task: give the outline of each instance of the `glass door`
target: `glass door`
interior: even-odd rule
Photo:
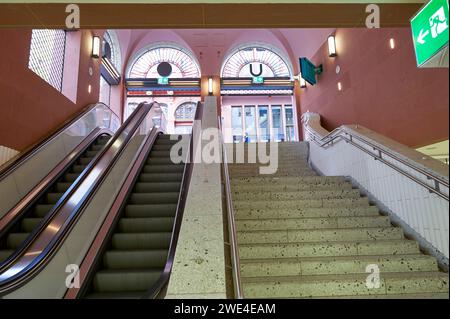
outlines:
[[[259,134],[259,141],[264,142],[269,142],[270,140],[270,132],[269,119],[268,106],[258,106],[258,114]]]
[[[245,142],[257,142],[256,120],[256,110],[255,106],[245,106],[244,111],[245,109],[245,127],[244,138]]]
[[[243,141],[242,122],[243,124],[242,111],[242,107],[240,106],[232,106],[232,118],[231,118],[233,142],[236,143],[241,142]]]
[[[271,107],[272,111],[272,133],[273,141],[280,142],[280,141],[284,141],[284,132],[281,113],[281,106],[279,105],[275,105]]]
[[[286,133],[286,141],[294,141],[295,139],[294,119],[293,110],[292,105],[286,105],[285,108],[285,113]]]

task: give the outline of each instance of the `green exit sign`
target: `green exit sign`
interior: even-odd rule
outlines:
[[[253,77],[253,84],[263,84],[264,82],[264,77],[260,76],[256,77]]]
[[[158,78],[158,84],[161,85],[168,85],[169,83],[169,79],[166,77],[162,77]]]
[[[448,0],[432,0],[425,4],[421,9],[411,20],[411,27],[417,62],[417,66],[421,66],[442,49],[443,47],[448,46],[449,36],[449,9]]]

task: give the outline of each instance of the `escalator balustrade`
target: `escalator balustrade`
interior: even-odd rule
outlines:
[[[37,226],[43,221],[46,216],[89,164],[99,151],[103,149],[106,144],[110,139],[110,135],[101,135],[80,155],[78,159],[63,172],[60,178],[56,181],[45,191],[38,198],[21,216],[7,232],[0,239],[0,263],[5,260],[15,252]]]

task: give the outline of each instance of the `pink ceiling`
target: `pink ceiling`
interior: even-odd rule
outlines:
[[[327,36],[332,33],[335,29],[207,29],[203,30],[199,29],[180,29],[170,30],[166,29],[156,30],[147,30],[138,29],[134,30],[117,30],[121,48],[124,68],[126,67],[128,61],[136,51],[146,46],[156,42],[174,42],[188,49],[194,53],[200,64],[202,74],[207,75],[219,75],[221,66],[229,50],[238,45],[251,42],[259,42],[266,43],[277,48],[288,58],[296,73],[298,72],[298,57],[303,56],[312,57],[317,50],[326,40]]]

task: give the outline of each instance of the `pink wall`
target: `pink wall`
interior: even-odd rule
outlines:
[[[2,104],[0,108],[0,144],[21,151],[53,131],[64,122],[89,104],[94,103],[98,100],[99,72],[98,60],[91,57],[92,30],[77,31],[81,34],[79,44],[80,48],[79,65],[75,103],[48,84],[28,68],[29,50],[31,38],[31,30],[0,30],[0,43],[7,44],[0,52],[0,95]],[[95,73],[90,77],[88,69],[91,65]],[[92,93],[88,94],[88,84],[92,84]]]
[[[323,125],[329,130],[344,124],[360,124],[409,146],[417,147],[448,139],[449,125],[449,73],[448,69],[420,69],[416,67],[413,45],[409,28],[397,28],[393,29],[340,29],[336,30],[337,58],[328,58],[326,43],[319,49],[312,59],[315,64],[323,64],[324,72],[320,77],[316,86],[304,89],[301,96],[301,110],[317,112],[322,116]],[[395,38],[396,48],[392,51],[389,46],[389,38]],[[342,82],[343,91],[338,91],[337,82]],[[340,73],[336,74],[336,65],[341,67]]]

